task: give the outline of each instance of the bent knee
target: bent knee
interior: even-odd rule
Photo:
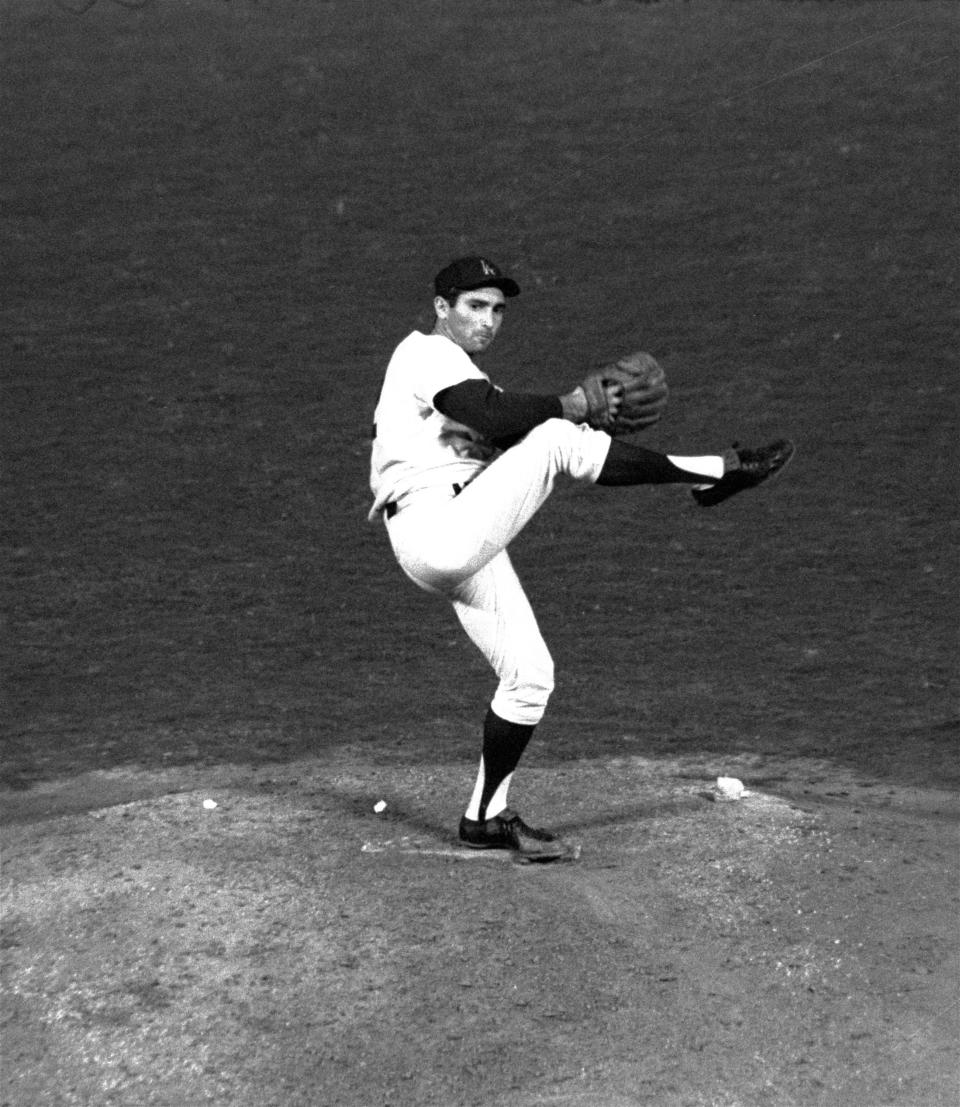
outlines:
[[[554,664],[549,654],[545,654],[539,661],[536,666],[532,666],[522,675],[522,686],[530,700],[545,708],[555,686]]]
[[[496,713],[502,717],[514,722],[527,725],[536,725],[543,716],[555,686],[553,661],[549,654],[545,652],[537,658],[526,658],[523,665],[500,683],[492,705]]]
[[[579,434],[580,426],[562,418],[554,417],[546,420],[534,427],[527,433],[526,440],[565,444],[576,442]]]
[[[596,481],[609,452],[611,439],[606,433],[590,427],[586,424],[576,424],[561,418],[551,418],[540,424],[529,432],[524,441],[531,448],[545,451],[551,456],[553,468],[579,481]]]

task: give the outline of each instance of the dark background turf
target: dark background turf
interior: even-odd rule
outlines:
[[[801,454],[781,484],[703,514],[679,491],[564,490],[513,550],[556,657],[560,685],[530,758],[704,750],[801,752],[932,783],[957,782],[957,263],[957,9],[950,3],[621,2],[396,0],[153,0],[136,10],[103,0],[80,17],[44,0],[2,2],[3,381],[6,783],[23,788],[41,777],[115,765],[280,759],[343,743],[375,742],[385,758],[472,758],[491,680],[447,611],[404,582],[379,527],[366,525],[368,422],[391,346],[427,315],[430,276],[453,255],[482,249],[516,274],[524,290],[486,367],[506,387],[567,388],[599,355],[643,345],[666,364],[673,388],[670,412],[648,443],[681,452],[793,434]]]

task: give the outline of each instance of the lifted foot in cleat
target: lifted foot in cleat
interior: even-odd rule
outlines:
[[[796,451],[794,443],[785,439],[757,449],[740,448],[736,443],[733,448],[731,464],[720,480],[709,486],[692,488],[691,493],[696,502],[703,507],[713,506],[740,492],[757,486],[781,472],[790,461]]]

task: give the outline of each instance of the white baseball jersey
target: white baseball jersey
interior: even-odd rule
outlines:
[[[374,498],[369,518],[374,519],[385,505],[416,491],[468,483],[497,456],[497,451],[480,433],[443,415],[432,406],[434,397],[445,389],[471,379],[490,381],[461,347],[443,335],[413,332],[399,343],[388,365],[374,418],[375,436],[372,449],[370,483]]]
[[[506,548],[546,500],[561,474],[586,483],[596,481],[612,442],[607,434],[553,416],[534,426],[509,448],[500,450],[483,434],[442,414],[433,404],[437,394],[466,382],[491,382],[463,349],[444,335],[412,332],[397,347],[389,361],[376,411],[370,477],[374,501],[369,517],[374,520],[388,504],[397,504],[398,511],[386,513],[388,538],[401,568],[421,589],[449,598],[466,632],[488,660],[501,681],[491,706],[499,717],[515,724],[535,725],[542,716],[553,685],[553,664]],[[456,495],[452,485],[465,486]]]

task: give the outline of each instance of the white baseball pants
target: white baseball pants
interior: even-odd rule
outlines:
[[[541,720],[554,685],[552,660],[527,598],[506,551],[509,545],[550,495],[560,474],[588,484],[597,481],[612,441],[605,433],[559,419],[551,419],[531,430],[522,441],[506,451],[456,496],[451,488],[420,493],[405,500],[401,509],[386,525],[397,561],[411,580],[426,591],[449,598],[464,629],[490,663],[500,681],[491,706],[498,716],[516,724],[535,725]]]

